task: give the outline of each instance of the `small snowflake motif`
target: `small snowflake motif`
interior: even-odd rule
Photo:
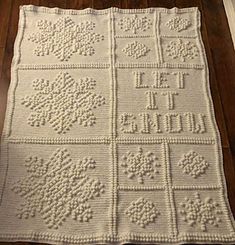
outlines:
[[[166,23],[166,26],[170,27],[169,28],[169,29],[174,30],[178,32],[183,31],[181,30],[186,30],[191,24],[192,23],[188,20],[180,17],[175,17],[171,19]]]
[[[211,225],[215,227],[219,227],[218,226],[221,221],[221,220],[218,216],[222,214],[222,212],[219,208],[219,207],[218,203],[214,202],[211,198],[206,198],[203,202],[201,199],[199,193],[195,192],[195,198],[196,199],[192,200],[188,198],[185,198],[185,202],[180,203],[181,208],[179,209],[180,213],[183,217],[183,220],[189,224],[191,226],[197,226],[204,232],[208,231],[207,230],[207,225]]]
[[[92,111],[92,110],[104,104],[105,104],[105,98],[92,92],[97,82],[91,78],[86,77],[76,81],[66,72],[61,72],[52,82],[42,79],[37,79],[33,81],[33,89],[38,92],[34,95],[22,97],[22,104],[29,108],[33,111],[28,118],[28,124],[32,126],[37,127],[44,125],[49,122],[53,129],[59,134],[65,134],[72,126],[76,122],[85,127],[95,125],[96,119]]]
[[[141,57],[146,55],[150,50],[150,49],[146,47],[147,46],[143,44],[136,41],[133,42],[128,44],[127,44],[125,48],[122,49],[123,52],[127,54],[126,55],[137,59]]]
[[[199,55],[199,51],[196,45],[193,43],[189,41],[184,42],[180,39],[179,39],[175,41],[172,41],[168,44],[166,49],[167,55],[173,58],[173,59],[180,58],[181,61],[185,63],[186,59],[193,59]]]
[[[123,29],[125,31],[132,31],[135,35],[138,32],[145,31],[150,28],[151,24],[152,26],[151,20],[146,17],[147,16],[141,17],[137,17],[137,15],[132,16],[134,17],[123,17],[118,23],[118,24],[120,27],[120,29]]]
[[[86,173],[89,169],[95,169],[96,162],[90,157],[86,157],[74,163],[70,157],[69,152],[65,149],[57,149],[51,156],[48,161],[36,156],[31,156],[26,159],[26,167],[29,175],[27,177],[23,177],[13,184],[12,190],[26,201],[19,206],[17,214],[18,218],[23,218],[27,219],[31,217],[35,217],[37,213],[41,216],[48,228],[56,229],[64,223],[69,216],[73,219],[82,222],[87,222],[92,218],[93,212],[88,202],[90,200],[100,196],[104,191],[104,186],[98,179],[89,177]]]
[[[124,173],[127,174],[128,178],[132,179],[130,178],[136,177],[138,182],[142,184],[144,183],[144,178],[145,176],[149,178],[149,179],[153,179],[155,175],[159,173],[158,169],[161,165],[157,162],[157,157],[151,152],[144,153],[142,148],[140,147],[137,153],[127,152],[127,154],[122,157],[123,163],[122,161],[121,166],[125,168]]]
[[[52,53],[61,61],[68,61],[71,56],[76,52],[81,55],[85,56],[89,56],[94,55],[95,51],[91,45],[104,39],[102,35],[94,33],[95,24],[89,21],[83,22],[76,25],[73,20],[68,17],[61,17],[54,24],[51,22],[46,20],[42,20],[38,21],[37,25],[39,32],[31,34],[28,39],[34,42],[38,45],[34,51],[37,56],[43,56],[48,55]]]
[[[194,178],[196,178],[201,175],[205,173],[206,169],[209,167],[209,163],[203,157],[197,153],[193,151],[191,151],[186,154],[184,154],[183,158],[179,161],[178,166],[182,168],[184,173],[190,175]]]
[[[154,223],[156,218],[160,215],[160,213],[157,209],[155,205],[152,201],[146,200],[146,199],[142,197],[134,201],[133,201],[127,209],[126,208],[125,214],[129,216],[131,222],[135,223],[144,228],[151,223]]]

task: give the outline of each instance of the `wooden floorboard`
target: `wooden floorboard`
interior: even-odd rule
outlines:
[[[11,4],[12,0],[7,0],[3,1],[0,1],[0,48],[5,48],[6,39],[7,35],[7,31],[8,29],[10,16],[11,10]]]
[[[234,184],[235,176],[234,165],[234,161],[230,148],[223,148],[224,168],[225,175],[227,187],[228,192],[228,196],[231,208],[234,217],[235,211],[235,204],[234,206],[235,200],[235,193]]]
[[[211,46],[209,45],[208,28],[206,25],[205,18],[205,14],[203,10],[203,6],[201,0],[198,0],[198,6],[201,13],[201,27],[202,37],[206,52],[207,60],[209,68],[209,76],[210,88],[212,96],[215,113],[216,120],[218,125],[221,136],[222,142],[223,147],[229,147],[229,141],[227,129],[222,105],[221,101],[221,97],[219,91],[218,83],[215,71],[213,58],[211,50]]]
[[[71,9],[77,9],[92,8],[92,1],[88,0],[67,0],[66,3],[66,8]]]
[[[55,0],[40,0],[39,2],[40,4],[38,5],[49,7],[53,7],[51,8],[55,7],[62,8],[66,8],[66,0],[59,0],[61,1]]]
[[[127,0],[122,2],[126,5],[123,6],[123,8],[131,8],[129,9],[134,8],[147,8],[148,6],[148,1],[146,0]]]
[[[158,1],[152,0],[148,0],[148,6],[151,7],[158,7],[171,8],[176,7],[176,5],[175,0],[156,0]],[[191,1],[192,3],[194,2],[192,1]]]
[[[29,4],[40,5],[50,7],[55,7],[75,9],[81,9],[91,7],[98,9],[113,7],[126,8],[164,7],[168,8],[177,7],[190,7],[197,6],[201,12],[202,27],[201,28],[203,41],[205,46],[210,74],[210,85],[217,123],[221,134],[223,150],[224,164],[224,168],[228,190],[228,196],[233,213],[235,216],[235,122],[235,54],[231,37],[223,5],[221,0],[215,0],[211,1],[205,0],[112,0],[0,0],[0,93],[0,133],[2,127],[6,104],[6,99],[7,91],[10,81],[10,70],[13,53],[13,46],[17,31],[19,7],[20,5]],[[6,244],[17,244],[19,245],[34,244],[36,243],[0,243],[1,245]]]
[[[205,17],[205,22],[207,27],[208,39],[208,44],[210,48],[212,56],[213,62],[213,68],[215,71],[216,80],[217,80],[218,91],[220,95],[222,105],[226,123],[228,134],[231,151],[235,158],[235,102],[234,96],[235,92],[235,52],[233,46],[231,35],[229,29],[227,20],[223,4],[221,0],[215,0],[210,3],[204,0],[202,1],[203,11]]]
[[[120,5],[121,1],[117,0],[106,0],[100,1],[92,0],[92,7],[96,9],[103,9],[113,7],[120,7]]]
[[[6,106],[7,94],[8,88],[8,84],[6,84],[2,82],[0,82],[0,132],[0,134],[3,128],[3,125],[5,113]],[[4,52],[5,49],[4,48],[0,48],[0,72],[1,70],[2,72],[2,67]],[[0,81],[1,81],[1,72],[0,73]]]
[[[2,70],[2,66],[3,62],[4,52],[5,48],[3,47],[1,47],[0,50],[0,71]],[[1,72],[0,73],[1,76]]]
[[[6,51],[6,44],[7,36],[9,28],[9,22],[11,14],[12,1],[11,0],[7,0],[5,1],[0,1],[0,51],[0,134],[1,134],[3,127],[4,120],[5,114],[6,105],[8,86],[9,88],[9,78],[6,83],[6,80],[2,80],[2,74],[4,74],[3,67],[5,51]]]
[[[224,167],[227,184],[230,203],[233,214],[235,217],[235,142],[235,111],[234,107],[235,103],[235,53],[224,8],[222,1],[216,0],[210,3],[209,5],[207,0],[201,0],[201,4],[207,35],[207,39],[205,42],[208,47],[207,49],[208,53],[207,54],[209,62],[210,74],[210,82],[211,86],[215,87],[215,91],[212,90],[212,96],[214,100],[215,110],[217,113],[217,122],[220,127],[221,136],[223,140],[223,144],[228,144],[227,150],[223,149],[224,161]],[[223,116],[220,112],[218,115],[218,110],[223,112]],[[219,102],[215,97],[219,97]],[[227,140],[226,138],[227,133]]]

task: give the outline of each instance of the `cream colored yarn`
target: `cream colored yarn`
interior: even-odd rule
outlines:
[[[1,146],[0,179],[0,241],[30,241],[57,244],[121,244],[126,242],[159,244],[202,243],[220,243],[235,244],[234,222],[228,201],[223,169],[223,164],[220,138],[216,122],[209,88],[208,67],[200,32],[200,14],[197,8],[173,9],[156,8],[140,9],[66,10],[28,5],[20,8],[19,28],[15,44],[7,111]]]

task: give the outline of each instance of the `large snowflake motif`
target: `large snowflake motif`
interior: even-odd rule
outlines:
[[[19,206],[17,216],[20,218],[24,218],[35,217],[37,213],[39,213],[49,228],[56,229],[65,222],[67,217],[70,216],[75,220],[82,222],[86,222],[91,219],[93,213],[88,202],[89,200],[100,196],[104,191],[104,185],[97,179],[89,177],[85,172],[95,168],[95,161],[89,157],[85,157],[74,164],[67,150],[65,149],[57,149],[51,156],[48,161],[44,161],[43,159],[36,156],[30,156],[26,161],[26,167],[29,175],[20,179],[13,184],[12,190],[26,200]]]
[[[143,228],[145,228],[148,224],[153,223],[160,213],[153,202],[146,199],[142,197],[141,197],[135,201],[132,202],[125,212],[129,217],[131,222],[135,223],[139,225]]]
[[[49,122],[55,131],[60,134],[65,134],[72,126],[76,122],[84,126],[91,126],[95,123],[96,119],[92,111],[92,109],[96,108],[105,103],[105,98],[90,91],[96,86],[96,81],[91,78],[86,77],[76,81],[66,72],[61,72],[52,82],[42,79],[37,79],[33,81],[33,89],[38,92],[34,95],[22,97],[22,104],[34,111],[30,115],[27,122],[32,126],[38,126],[45,125],[46,122]]]
[[[166,49],[167,55],[173,58],[173,59],[180,58],[181,61],[185,63],[186,59],[193,59],[199,55],[199,51],[196,45],[193,43],[189,41],[184,42],[180,39],[179,39],[175,41],[171,41],[167,46]]]
[[[159,173],[158,169],[161,165],[157,162],[157,157],[151,152],[144,153],[142,148],[140,147],[137,153],[127,152],[127,154],[122,157],[123,163],[122,161],[121,166],[125,168],[124,173],[127,174],[128,178],[131,178],[136,177],[138,182],[142,184],[143,182],[144,184],[144,177],[146,176],[151,179],[158,173]]]
[[[191,24],[192,23],[188,20],[180,17],[175,17],[171,19],[166,23],[166,26],[170,27],[169,28],[169,29],[174,30],[178,32],[179,32],[188,28]]]
[[[182,168],[184,173],[190,175],[194,178],[196,178],[201,175],[205,173],[206,169],[209,167],[209,163],[203,157],[197,153],[193,151],[189,151],[188,153],[184,154],[183,158],[179,161],[178,166]]]
[[[135,35],[138,31],[145,31],[150,28],[151,23],[152,25],[150,18],[149,20],[146,16],[142,17],[137,17],[137,15],[132,16],[134,17],[123,17],[118,23],[118,25],[121,27],[119,28],[125,30],[123,31],[127,31],[131,30]]]
[[[94,33],[95,24],[90,21],[82,22],[76,25],[73,20],[68,17],[61,17],[53,24],[52,22],[45,20],[39,20],[37,24],[38,28],[41,31],[31,34],[28,39],[34,42],[38,45],[35,50],[35,54],[39,56],[43,56],[48,55],[52,53],[61,61],[67,61],[73,54],[73,53],[77,52],[81,55],[87,56],[88,55],[93,55],[95,51],[91,44],[93,44],[102,40],[103,40],[103,36],[99,34]]]
[[[140,43],[136,41],[133,42],[128,44],[122,49],[122,51],[127,54],[126,55],[137,59],[141,57],[146,55],[150,50],[145,44]]]
[[[207,231],[207,225],[211,225],[215,227],[219,227],[218,226],[221,221],[221,219],[217,216],[222,214],[222,212],[218,207],[219,205],[210,198],[206,198],[203,202],[200,197],[199,193],[195,192],[195,198],[196,199],[192,200],[188,198],[185,198],[185,202],[180,203],[181,209],[180,207],[180,212],[183,217],[183,220],[186,222],[191,226],[197,225],[203,232]]]

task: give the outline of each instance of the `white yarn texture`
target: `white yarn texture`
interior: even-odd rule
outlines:
[[[30,241],[57,244],[122,244],[126,242],[156,244],[206,243],[235,244],[234,220],[229,205],[223,169],[223,161],[220,137],[216,123],[209,85],[208,67],[200,30],[200,13],[197,8],[173,9],[158,8],[136,9],[124,9],[112,8],[101,10],[88,9],[80,10],[67,10],[26,5],[20,7],[20,15],[18,33],[15,43],[7,110],[1,144],[0,179],[0,241]]]

